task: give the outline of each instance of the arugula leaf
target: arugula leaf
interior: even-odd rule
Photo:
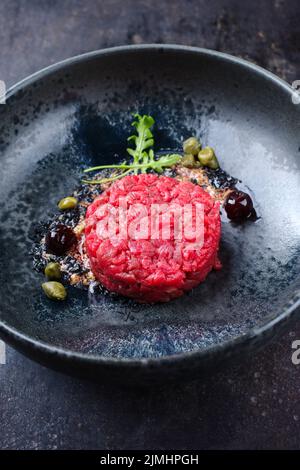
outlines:
[[[177,154],[170,154],[162,156],[157,160],[153,160],[152,162],[149,162],[150,168],[160,173],[164,172],[163,171],[163,168],[169,168],[176,164],[182,158],[181,155]]]
[[[131,125],[136,128],[137,135],[132,135],[126,140],[133,142],[135,145],[135,149],[127,148],[127,152],[133,157],[133,163],[138,164],[142,162],[146,163],[147,159],[149,156],[146,150],[154,145],[153,133],[152,135],[151,129],[155,122],[151,116],[143,115],[142,117],[139,113],[134,114],[135,120]]]
[[[151,129],[155,122],[151,116],[146,115],[134,114],[135,119],[131,125],[136,128],[136,134],[130,136],[127,140],[134,143],[135,148],[127,148],[128,154],[133,158],[133,162],[128,164],[125,163],[117,165],[106,165],[89,168],[83,171],[87,172],[111,168],[112,169],[122,170],[122,172],[109,178],[105,178],[101,180],[84,180],[83,182],[90,184],[99,184],[115,180],[121,178],[132,171],[136,174],[140,171],[143,173],[150,169],[162,174],[164,168],[170,167],[176,164],[181,159],[181,155],[177,154],[172,154],[164,155],[157,159],[154,158],[154,150],[151,148],[154,144],[154,139]]]

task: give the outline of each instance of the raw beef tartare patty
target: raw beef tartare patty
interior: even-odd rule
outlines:
[[[199,186],[187,181],[181,181],[173,178],[151,174],[143,174],[125,177],[115,182],[89,205],[86,215],[85,244],[92,270],[97,280],[109,290],[134,299],[140,302],[165,302],[180,296],[202,282],[213,268],[219,269],[220,265],[217,257],[220,237],[221,226],[219,210],[219,203],[214,201],[212,197]],[[190,225],[196,224],[196,202],[203,206],[201,229],[203,233],[202,243],[191,249],[191,243],[196,241],[191,232],[186,235],[184,228],[181,232],[181,237],[175,235],[174,222],[177,228],[175,216],[170,216],[168,236],[162,235],[165,218],[159,217],[159,229],[155,237],[151,219],[153,205],[163,204],[167,207],[176,207],[183,210],[190,204],[191,210]],[[113,216],[117,227],[114,236],[108,236],[104,221]],[[143,233],[143,239],[133,231],[128,230],[125,237],[121,227],[126,219],[126,227],[133,223],[137,230],[147,228]],[[142,205],[143,209],[140,213],[140,221],[137,225],[137,204]],[[122,200],[122,212],[118,211]]]

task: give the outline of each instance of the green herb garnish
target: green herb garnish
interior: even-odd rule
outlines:
[[[137,135],[131,135],[127,140],[135,144],[135,149],[127,148],[127,152],[133,157],[133,164],[137,165],[141,163],[145,164],[149,161],[150,155],[154,152],[151,150],[146,151],[152,147],[153,147],[154,143],[153,133],[152,135],[151,129],[155,122],[151,116],[146,115],[142,116],[136,113],[134,116],[136,120],[132,122],[132,126],[136,128]],[[137,169],[135,169],[135,173],[137,173]],[[142,171],[144,172],[147,170],[143,169]]]
[[[151,129],[155,121],[151,116],[135,114],[135,119],[131,125],[136,128],[136,134],[132,135],[128,139],[128,141],[133,142],[136,148],[127,148],[127,152],[133,159],[133,163],[124,163],[117,165],[105,165],[89,168],[84,171],[85,173],[104,169],[114,169],[119,170],[122,172],[111,177],[98,180],[84,180],[83,183],[94,184],[99,184],[113,181],[120,178],[133,171],[136,175],[139,171],[145,173],[149,170],[153,170],[159,173],[162,173],[164,168],[169,168],[178,162],[181,158],[181,156],[177,154],[168,154],[155,159],[153,150],[154,140]]]

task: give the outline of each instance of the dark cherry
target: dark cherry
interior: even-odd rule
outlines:
[[[225,201],[224,206],[227,216],[230,220],[237,221],[243,221],[250,218],[255,217],[255,212],[252,200],[250,196],[246,193],[242,191],[235,190],[230,193]]]
[[[58,224],[49,230],[45,237],[46,249],[47,252],[60,256],[64,254],[71,249],[73,245],[78,241],[75,234],[71,228],[63,224]]]

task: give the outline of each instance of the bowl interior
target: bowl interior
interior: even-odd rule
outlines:
[[[1,117],[0,256],[0,317],[6,324],[35,339],[73,351],[110,357],[156,357],[208,348],[245,334],[251,328],[262,324],[279,313],[299,285],[299,204],[300,198],[299,169],[300,142],[299,135],[299,110],[284,87],[263,74],[228,59],[194,51],[149,48],[103,54],[76,61],[31,82],[12,96],[0,110]],[[211,273],[206,281],[196,289],[178,300],[162,305],[137,305],[125,299],[113,299],[106,296],[92,299],[85,293],[72,288],[67,302],[59,305],[45,299],[40,287],[43,277],[32,269],[31,249],[34,226],[55,211],[57,201],[75,188],[79,181],[83,167],[120,160],[125,153],[127,137],[131,130],[132,112],[148,113],[156,118],[155,149],[180,149],[183,138],[196,134],[205,145],[213,145],[224,169],[241,180],[253,195],[260,218],[257,222],[236,226],[224,220],[220,256],[224,266],[221,271]]]

